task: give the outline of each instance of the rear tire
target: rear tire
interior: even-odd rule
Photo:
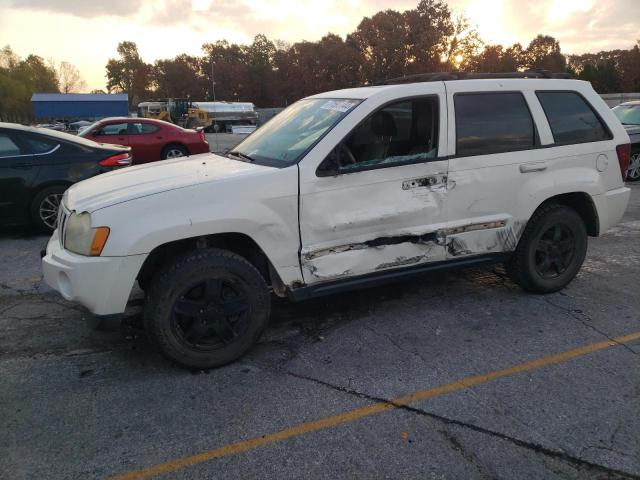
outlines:
[[[150,338],[166,356],[175,362],[190,369],[204,369],[222,366],[237,359],[246,353],[257,341],[267,325],[270,314],[270,296],[266,283],[257,269],[242,257],[227,251],[214,248],[190,252],[178,258],[154,275],[146,291],[144,314],[145,329]]]
[[[627,181],[631,182],[635,182],[640,180],[640,151],[632,152],[627,177]]]
[[[167,159],[178,158],[188,156],[188,152],[184,146],[173,144],[165,147],[162,152],[161,157],[162,160]]]
[[[527,291],[537,293],[551,293],[562,289],[574,278],[580,269],[586,255],[588,241],[586,227],[580,215],[573,209],[567,206],[550,203],[539,207],[529,221],[514,253],[506,265],[507,271],[513,280]]]
[[[30,211],[32,222],[35,227],[42,233],[50,233],[57,227],[57,216],[59,205],[63,195],[68,187],[59,185],[45,188],[38,193],[32,201]]]

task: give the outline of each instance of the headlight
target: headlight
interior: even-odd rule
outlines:
[[[99,256],[105,246],[110,231],[108,227],[101,227],[91,228],[91,217],[89,213],[82,213],[80,214],[72,213],[66,222],[64,236],[64,247],[68,250],[81,255],[90,256]]]

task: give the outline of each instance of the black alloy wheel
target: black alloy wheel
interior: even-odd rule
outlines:
[[[556,278],[565,272],[572,261],[574,257],[576,249],[576,241],[570,228],[566,224],[559,223],[552,226],[545,231],[538,241],[535,251],[535,267],[538,274],[543,278]]]
[[[242,285],[230,278],[218,278],[207,280],[190,288],[174,302],[172,313],[171,327],[177,338],[190,348],[207,351],[218,350],[233,343],[245,333],[249,324],[250,303]]]

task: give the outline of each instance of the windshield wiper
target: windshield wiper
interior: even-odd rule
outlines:
[[[255,163],[255,159],[243,153],[236,151],[232,151],[228,153],[228,155],[232,155],[241,159],[243,159],[253,163]]]

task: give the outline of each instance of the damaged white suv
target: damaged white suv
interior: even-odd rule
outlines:
[[[587,82],[555,78],[466,78],[443,75],[406,78],[385,85],[335,91],[312,96],[293,104],[224,156],[207,154],[127,168],[80,182],[64,193],[58,227],[49,241],[43,263],[45,281],[69,300],[77,301],[99,316],[123,313],[136,279],[145,292],[144,319],[148,335],[168,357],[191,369],[218,366],[240,357],[255,343],[269,320],[271,292],[296,300],[372,285],[424,272],[503,261],[514,280],[529,292],[557,292],[575,277],[584,260],[588,236],[599,236],[621,219],[631,193],[624,183],[630,155],[629,138],[621,124]],[[548,77],[552,75],[520,74],[527,77]]]

